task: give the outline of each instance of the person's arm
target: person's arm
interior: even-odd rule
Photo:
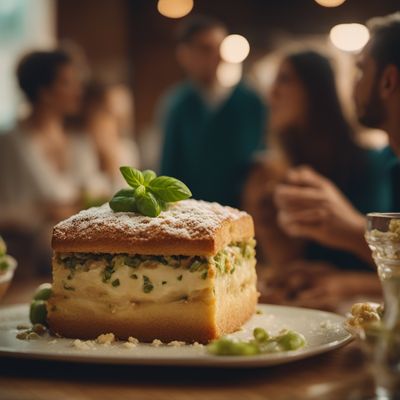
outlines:
[[[380,281],[376,274],[369,272],[360,272],[338,271],[331,274],[326,274],[312,281],[312,286],[300,292],[295,298],[290,301],[290,305],[328,310],[329,311],[342,312],[341,308],[348,303],[354,302],[355,299],[360,297],[373,298],[380,298],[382,294]]]
[[[364,238],[366,221],[365,216],[359,213],[332,182],[307,167],[302,167],[292,170],[287,177],[287,183],[278,186],[275,193],[275,202],[278,208],[278,219],[280,227],[291,237],[295,237],[311,239],[327,246],[351,252],[372,264],[371,252],[368,247]]]
[[[118,180],[120,175],[119,168],[121,166],[119,160],[121,157],[121,146],[117,124],[115,119],[111,115],[100,113],[93,115],[88,122],[87,127],[88,132],[93,141],[99,161],[99,166],[112,181]]]
[[[286,168],[280,163],[264,162],[260,162],[253,166],[245,186],[242,202],[245,210],[253,217],[255,228],[257,242],[262,254],[267,260],[270,266],[280,266],[294,260],[302,258],[304,254],[304,240],[290,237],[284,232],[280,228],[277,223],[277,209],[273,201],[273,191],[282,176],[284,176]]]

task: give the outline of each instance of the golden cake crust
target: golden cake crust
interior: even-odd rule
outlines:
[[[64,299],[50,299],[48,309],[49,313],[48,318],[49,326],[52,332],[67,337],[85,339],[94,339],[101,334],[112,332],[117,338],[127,340],[131,335],[143,342],[150,342],[156,339],[166,342],[177,340],[191,343],[195,341],[202,343],[206,343],[225,334],[233,332],[241,327],[254,313],[257,302],[258,294],[254,286],[250,286],[237,296],[229,296],[225,299],[221,296],[212,303],[198,301],[194,302],[144,303],[136,306],[134,312],[130,311],[113,313],[99,306],[94,306],[89,310],[78,298]],[[53,305],[57,305],[58,311],[51,311]]]
[[[188,255],[213,256],[229,243],[247,240],[254,236],[253,220],[249,214],[230,207],[225,207],[218,204],[192,200],[186,200],[171,205],[168,210],[161,213],[158,217],[152,218],[134,213],[116,213],[111,210],[108,204],[83,211],[61,222],[54,227],[52,241],[52,247],[57,252],[112,253],[146,254],[153,255]]]

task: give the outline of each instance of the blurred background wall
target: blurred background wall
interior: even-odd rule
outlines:
[[[174,32],[180,19],[162,16],[157,8],[157,0],[0,0],[0,128],[12,126],[17,114],[21,112],[20,97],[16,89],[12,73],[16,61],[23,52],[33,47],[49,47],[58,42],[75,46],[84,52],[94,76],[111,83],[125,83],[133,90],[136,108],[135,126],[138,135],[144,134],[152,123],[157,102],[162,93],[182,77],[174,55]],[[338,7],[323,7],[313,0],[284,0],[276,1],[254,0],[196,0],[191,12],[216,16],[226,22],[231,32],[239,33],[247,38],[252,49],[244,64],[244,74],[257,69],[255,63],[284,42],[293,40],[300,42],[311,37],[326,40],[330,30],[335,24],[355,22],[364,23],[368,18],[393,12],[399,8],[399,0],[348,0]]]
[[[123,80],[131,85],[135,95],[136,105],[136,127],[139,132],[152,121],[155,106],[160,94],[172,84],[181,78],[174,51],[174,33],[179,19],[166,18],[157,11],[157,0],[58,0],[57,5],[57,38],[62,39],[69,38],[84,47],[93,67],[94,73],[111,80]],[[196,0],[192,12],[216,16],[226,22],[231,32],[243,34],[251,44],[251,51],[245,63],[245,71],[285,39],[294,39],[301,41],[302,36],[321,35],[326,37],[332,27],[339,23],[359,22],[363,23],[371,17],[396,11],[399,7],[398,0],[348,0],[339,7],[331,8],[319,6],[314,0],[284,0],[276,1],[254,0]],[[311,22],[305,24],[304,19]]]
[[[274,68],[280,53],[287,47],[311,46],[328,54],[334,61],[339,86],[346,113],[358,131],[362,131],[355,121],[351,96],[355,54],[368,40],[368,29],[363,25],[337,25],[344,24],[365,24],[369,18],[388,14],[399,10],[400,0],[217,0],[0,0],[0,133],[12,131],[18,120],[27,113],[28,107],[16,84],[15,68],[22,55],[32,50],[61,47],[69,51],[79,65],[82,76],[113,88],[110,102],[118,120],[118,129],[133,142],[131,147],[121,145],[136,161],[135,167],[158,169],[161,140],[160,128],[156,123],[161,99],[166,91],[182,79],[183,75],[175,56],[175,34],[182,17],[193,14],[202,14],[216,17],[226,23],[230,33],[242,35],[233,53],[244,53],[239,62],[231,62],[225,57],[218,70],[218,78],[222,86],[233,86],[243,77],[267,100],[268,86],[274,78]],[[379,147],[386,143],[386,136],[381,132],[371,132],[363,136],[372,146]],[[16,181],[13,168],[0,168],[0,177],[10,175],[9,181]],[[7,213],[0,206],[0,217]],[[16,207],[19,215],[22,207]],[[24,152],[22,159],[28,158]],[[354,29],[350,33],[345,29]],[[5,140],[7,135],[0,135]]]

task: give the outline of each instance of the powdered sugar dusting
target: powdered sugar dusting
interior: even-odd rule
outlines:
[[[247,213],[228,207],[221,206],[217,203],[212,203],[190,199],[178,202],[169,206],[168,210],[162,212],[158,217],[152,218],[135,213],[121,212],[113,212],[107,203],[99,207],[94,207],[83,211],[57,224],[54,229],[54,234],[60,240],[68,236],[75,235],[76,239],[83,238],[87,240],[93,237],[98,237],[100,232],[113,232],[133,237],[137,240],[145,241],[155,237],[174,239],[192,239],[208,237],[212,237],[217,229],[226,221],[234,220],[243,217]]]

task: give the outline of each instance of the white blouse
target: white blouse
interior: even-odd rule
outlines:
[[[28,227],[40,224],[43,218],[40,211],[46,204],[68,204],[78,199],[83,192],[93,196],[109,196],[112,190],[108,181],[99,168],[97,156],[89,138],[85,135],[71,134],[69,144],[66,149],[68,162],[67,168],[61,171],[54,167],[44,155],[39,143],[33,139],[29,133],[20,129],[0,136],[0,224],[4,223]]]

